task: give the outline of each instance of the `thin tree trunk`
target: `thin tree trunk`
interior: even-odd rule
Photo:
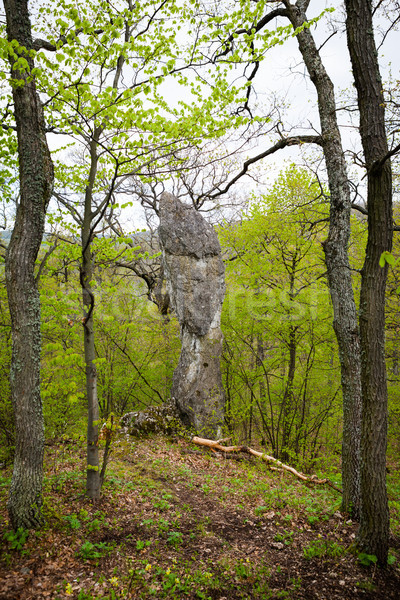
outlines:
[[[8,505],[9,516],[13,528],[35,528],[41,524],[44,435],[44,428],[40,387],[41,318],[39,293],[34,275],[35,263],[43,236],[46,210],[52,192],[53,180],[53,168],[46,140],[42,107],[36,90],[34,77],[28,82],[29,71],[20,72],[12,69],[11,76],[23,84],[13,87],[14,112],[17,128],[20,190],[20,203],[17,209],[16,220],[6,258],[6,280],[12,327],[12,355],[10,381],[16,428],[16,444],[13,474]],[[6,13],[8,41],[17,40],[20,45],[29,51],[32,47],[31,27],[26,0],[5,0],[4,5]],[[35,65],[27,52],[22,52],[31,70]],[[17,58],[10,58],[12,67]]]
[[[259,378],[259,402],[256,397],[256,403],[259,410],[262,426],[263,433],[265,433],[271,445],[273,455],[275,452],[275,448],[276,444],[275,440],[274,423],[274,416],[269,391],[267,388],[264,380],[260,373]],[[265,378],[268,386],[268,380],[264,365],[265,355],[265,349],[262,335],[257,335],[257,347],[256,364],[258,368],[263,371],[263,375]],[[270,414],[269,418],[270,424],[267,420],[264,408],[266,404],[267,393],[270,405]]]
[[[95,363],[95,350],[93,320],[92,308],[94,301],[93,295],[90,286],[92,271],[92,259],[90,249],[85,252],[83,260],[82,271],[82,279],[85,285],[82,289],[83,301],[85,307],[84,324],[84,347],[86,382],[86,390],[88,409],[87,436],[87,472],[86,491],[88,496],[93,499],[100,499],[100,470],[98,440],[99,440],[99,429],[98,425],[99,417],[99,408],[97,392],[97,371]]]
[[[359,547],[367,553],[376,555],[381,566],[387,564],[389,536],[389,515],[386,485],[387,407],[387,388],[385,354],[385,294],[387,274],[387,267],[381,268],[379,263],[382,252],[392,250],[392,174],[390,160],[384,160],[388,153],[382,85],[373,31],[371,0],[345,0],[347,14],[346,27],[348,44],[357,93],[360,116],[360,132],[366,164],[368,181],[368,237],[365,261],[363,267],[360,300],[360,320],[362,371],[363,415],[361,448],[362,452],[361,489],[361,517],[358,538]]]
[[[93,232],[92,230],[94,218],[99,218],[94,211],[93,200],[93,193],[98,167],[98,156],[97,151],[100,138],[104,130],[105,125],[99,125],[94,129],[92,138],[89,145],[90,157],[90,168],[87,186],[85,191],[84,210],[81,232],[82,260],[80,278],[84,309],[84,345],[87,401],[88,407],[87,440],[87,471],[86,490],[88,497],[99,500],[106,470],[108,449],[104,457],[103,467],[100,473],[99,449],[98,445],[99,439],[99,407],[97,391],[97,371],[95,363],[96,354],[95,347],[95,338],[93,322],[93,314],[95,301],[91,286],[93,275],[93,257],[91,248]],[[118,60],[113,82],[113,88],[117,89],[124,62],[122,54]],[[115,183],[115,178],[104,204],[102,213],[103,215],[111,199],[111,192]],[[125,28],[125,41],[129,41],[130,31],[127,22]]]
[[[297,346],[296,335],[297,327],[290,324],[289,333],[289,359],[288,376],[283,401],[282,441],[281,446],[280,459],[285,462],[289,461],[291,447],[290,440],[293,421],[294,403],[294,396],[293,392],[296,367],[296,362]]]
[[[99,408],[97,392],[97,371],[95,363],[95,340],[93,323],[94,297],[91,287],[91,282],[93,278],[93,258],[91,248],[92,238],[92,197],[94,184],[97,173],[97,147],[100,130],[95,131],[90,147],[91,160],[89,177],[85,195],[85,202],[81,236],[82,250],[81,281],[84,310],[84,346],[86,381],[86,390],[88,410],[87,433],[87,467],[86,494],[93,499],[99,499],[101,491],[99,452],[98,442],[99,438]]]
[[[360,345],[356,311],[348,253],[350,229],[351,200],[346,167],[339,128],[337,122],[334,86],[326,71],[309,28],[305,28],[297,36],[299,47],[311,80],[316,88],[322,135],[322,142],[329,183],[330,197],[330,218],[328,239],[323,244],[328,275],[329,288],[333,307],[334,319],[333,324],[338,343],[343,397],[343,422],[342,467],[343,493],[342,510],[358,520],[360,507],[360,441],[361,419],[361,368]],[[295,7],[284,1],[291,23],[296,28],[301,26],[306,20],[305,10],[308,3],[303,0],[298,0]]]

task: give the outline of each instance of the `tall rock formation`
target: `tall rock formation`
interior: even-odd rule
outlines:
[[[178,365],[174,372],[171,394],[175,401],[182,420],[187,425],[194,427],[199,434],[218,436],[223,423],[224,407],[224,395],[220,367],[220,361],[222,350],[222,334],[220,326],[221,309],[225,293],[224,268],[218,238],[213,228],[193,207],[183,204],[171,194],[163,193],[160,202],[160,220],[159,235],[163,258],[163,266],[171,303],[177,315],[181,328],[182,347]]]

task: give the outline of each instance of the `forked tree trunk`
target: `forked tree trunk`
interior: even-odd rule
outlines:
[[[15,224],[6,258],[6,280],[12,327],[12,357],[10,379],[16,431],[16,444],[13,474],[8,505],[9,516],[13,528],[35,528],[41,524],[44,430],[40,383],[41,322],[39,293],[34,275],[34,267],[43,236],[46,210],[52,192],[53,180],[53,168],[46,140],[42,107],[36,90],[34,77],[28,82],[29,71],[20,72],[12,69],[11,76],[22,84],[13,87],[14,112],[17,128],[20,190],[20,202],[17,211]],[[20,45],[28,50],[32,49],[31,27],[26,0],[5,0],[8,41],[17,40]],[[22,51],[21,55],[27,60],[30,70],[35,66],[28,53]],[[10,59],[11,65],[18,59],[16,55]]]
[[[367,553],[376,555],[381,566],[387,564],[389,537],[389,515],[386,485],[387,405],[387,389],[385,355],[385,296],[387,267],[381,268],[379,263],[382,252],[392,250],[392,175],[385,128],[385,114],[382,84],[373,33],[371,0],[345,0],[347,16],[346,25],[348,43],[357,93],[360,118],[360,132],[366,164],[368,181],[368,237],[365,262],[362,271],[362,280],[360,302],[360,320],[362,371],[363,415],[361,449],[362,454],[361,485],[361,517],[358,538],[359,547]]]
[[[330,198],[330,215],[328,239],[323,244],[327,268],[329,288],[333,307],[334,319],[333,324],[338,343],[343,397],[343,422],[342,467],[343,493],[342,510],[358,520],[360,508],[360,441],[361,419],[361,368],[360,345],[356,311],[348,253],[350,229],[351,200],[344,154],[336,114],[336,104],[333,84],[326,71],[309,28],[305,28],[297,36],[299,48],[311,80],[316,88],[322,136],[322,143],[328,175]],[[308,3],[300,0],[294,6],[285,1],[291,23],[296,28],[306,22],[305,8]]]

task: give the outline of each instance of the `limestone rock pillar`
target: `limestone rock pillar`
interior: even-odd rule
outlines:
[[[171,393],[183,422],[192,427],[199,433],[218,436],[223,424],[224,408],[224,395],[220,367],[223,340],[220,324],[221,311],[225,292],[224,268],[218,238],[212,226],[192,207],[184,204],[170,194],[163,192],[160,202],[160,220],[159,235],[162,252],[163,267],[170,299],[180,324],[182,347],[178,365],[174,372]]]

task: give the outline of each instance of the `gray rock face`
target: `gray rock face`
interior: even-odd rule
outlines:
[[[160,220],[159,235],[163,258],[163,266],[170,300],[180,322],[182,346],[179,362],[173,377],[172,394],[184,423],[195,428],[199,433],[217,436],[223,423],[224,405],[224,395],[220,367],[220,361],[222,350],[222,333],[220,327],[221,310],[225,292],[224,270],[218,238],[212,226],[206,222],[200,214],[191,207],[183,204],[169,193],[163,193],[160,202]]]

